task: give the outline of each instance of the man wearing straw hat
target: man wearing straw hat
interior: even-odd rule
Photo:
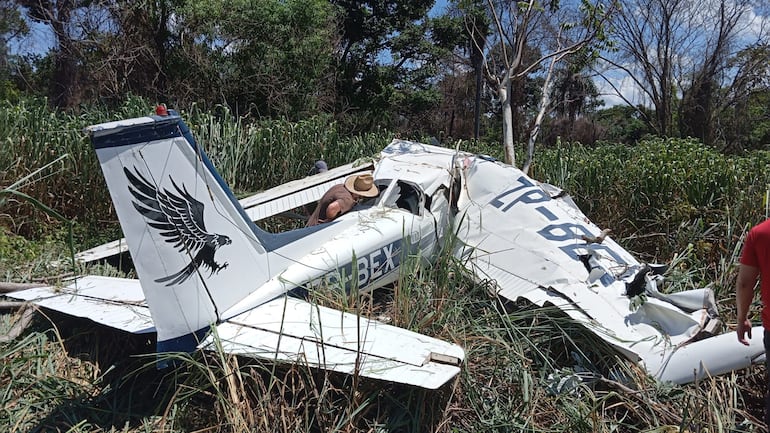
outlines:
[[[343,184],[339,184],[332,187],[322,196],[316,208],[307,221],[307,226],[312,226],[331,221],[341,215],[351,210],[356,203],[363,197],[369,198],[378,196],[379,192],[371,174],[361,174],[348,177]]]

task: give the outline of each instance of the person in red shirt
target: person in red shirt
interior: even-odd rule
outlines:
[[[737,332],[738,341],[745,345],[750,345],[746,337],[751,338],[752,326],[748,317],[750,306],[754,297],[754,291],[758,278],[760,282],[760,295],[762,306],[761,318],[764,331],[764,343],[766,354],[770,345],[770,218],[752,228],[746,238],[740,259],[740,266],[736,282]],[[770,426],[770,358],[766,358],[766,379],[765,412],[765,423]]]
[[[348,177],[343,184],[336,185],[332,187],[323,195],[314,211],[308,219],[306,226],[313,226],[322,223],[328,222],[349,211],[354,207],[362,197],[370,198],[375,197],[380,193],[375,183],[371,174],[362,174]]]

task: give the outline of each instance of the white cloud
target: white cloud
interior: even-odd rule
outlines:
[[[620,69],[605,70],[602,76],[595,76],[594,81],[601,99],[603,99],[607,108],[617,105],[625,105],[629,102],[633,105],[646,104],[647,102],[642,91],[630,77]]]

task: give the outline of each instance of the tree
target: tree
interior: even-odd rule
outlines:
[[[707,144],[715,144],[717,130],[714,119],[725,107],[735,104],[728,92],[720,92],[721,87],[730,85],[727,77],[732,75],[728,70],[736,47],[740,46],[739,37],[750,23],[749,15],[753,13],[752,2],[744,0],[743,1],[719,2],[712,11],[707,10],[704,16],[704,23],[716,24],[716,29],[713,33],[705,35],[701,48],[690,53],[696,59],[703,59],[699,62],[694,62],[692,69],[685,77],[682,88],[682,99],[679,112],[679,127],[681,136],[692,136],[700,139]],[[764,35],[759,34],[758,39],[764,39]]]
[[[37,77],[46,75],[49,99],[52,105],[61,108],[72,108],[84,100],[123,100],[128,92],[161,100],[166,99],[166,75],[168,52],[172,46],[171,17],[177,13],[184,0],[68,0],[14,0],[26,11],[27,19],[48,25],[56,43],[50,52],[41,56],[37,53],[27,54],[24,76],[29,88],[33,87]]]
[[[661,136],[671,134],[674,93],[675,53],[682,53],[693,37],[692,33],[681,31],[682,19],[687,16],[686,0],[632,0],[624,3],[613,24],[614,31],[612,36],[616,42],[620,61],[604,57],[607,61],[626,72],[643,92],[655,108],[656,120],[649,122]],[[639,68],[638,73],[632,68]],[[633,105],[630,101],[626,100],[629,105]],[[623,99],[627,96],[620,94]]]
[[[171,63],[179,84],[174,91],[186,102],[202,101],[226,103],[237,113],[251,113],[259,116],[297,119],[315,113],[331,105],[333,88],[332,67],[333,52],[337,44],[333,9],[327,0],[267,0],[263,1],[239,0],[227,3],[226,8],[220,1],[202,0],[188,0],[177,12],[178,39]]]
[[[672,0],[629,0],[615,17],[612,36],[616,42],[617,51],[608,53],[603,58],[610,64],[628,74],[654,109],[654,118],[647,119],[658,135],[667,136],[679,134],[696,136],[710,143],[714,139],[713,118],[719,105],[720,90],[729,80],[728,61],[744,43],[738,38],[749,26],[754,7],[760,5],[756,0],[712,1]],[[678,103],[679,123],[674,121]]]
[[[0,98],[7,99],[17,90],[11,80],[12,73],[11,68],[12,61],[9,55],[8,42],[11,40],[27,34],[29,30],[13,0],[0,0]]]
[[[51,54],[53,62],[48,93],[50,102],[53,106],[61,108],[72,108],[80,102],[80,88],[79,81],[80,69],[77,62],[80,57],[77,35],[81,33],[79,24],[87,22],[87,16],[85,12],[91,4],[90,0],[18,0],[19,5],[25,8],[30,19],[47,25],[51,28],[56,44]]]
[[[598,90],[592,78],[588,73],[589,65],[595,60],[586,49],[576,54],[563,63],[555,72],[552,98],[554,111],[558,116],[567,118],[570,122],[574,122],[578,116],[594,109],[601,104],[598,100]]]
[[[469,58],[474,77],[475,88],[474,99],[474,125],[473,138],[478,140],[480,133],[481,109],[481,100],[483,92],[484,70],[484,57],[487,40],[491,31],[490,26],[491,22],[486,12],[486,3],[482,0],[475,0],[465,5],[466,11],[464,15],[464,27],[467,37],[467,48],[470,54]]]
[[[498,47],[501,51],[500,62],[495,61],[488,51],[485,60],[485,70],[488,79],[496,90],[502,112],[503,132],[503,143],[507,162],[515,165],[512,96],[514,82],[533,73],[546,61],[551,61],[553,66],[564,58],[577,52],[593,42],[602,42],[604,38],[604,27],[606,18],[613,8],[605,9],[602,2],[592,3],[586,0],[577,5],[575,1],[564,5],[557,1],[538,2],[534,0],[516,2],[495,0],[487,0],[488,13],[495,29],[491,36],[494,40],[486,45]],[[543,54],[531,61],[525,61],[525,53],[535,47]],[[548,93],[546,90],[540,105],[541,111],[546,110]],[[530,140],[536,138],[539,125],[536,120]],[[550,87],[550,74],[546,74],[543,89]],[[543,116],[537,115],[541,122]]]
[[[719,90],[720,94],[724,93],[725,107],[717,107],[720,121],[716,126],[716,132],[725,150],[736,151],[751,149],[767,148],[770,143],[770,64],[767,60],[770,56],[770,44],[758,44],[743,49],[737,55],[730,59],[729,68],[734,71],[734,77],[729,86]],[[728,106],[727,101],[732,101]]]
[[[122,100],[128,92],[164,102],[169,99],[169,78],[176,71],[169,71],[170,63],[170,54],[176,45],[176,35],[172,30],[172,17],[178,15],[183,5],[183,0],[114,0],[102,2],[105,16],[109,17],[108,24],[96,28],[81,41],[81,51],[85,62],[89,65],[88,72],[95,98]]]
[[[439,105],[440,96],[436,88],[436,77],[440,63],[454,47],[455,37],[443,38],[437,35],[450,36],[445,31],[446,22],[436,23],[428,17],[428,12],[435,0],[331,0],[338,9],[341,28],[341,40],[336,55],[337,64],[335,112],[354,129],[367,129],[377,126],[401,126],[411,118]]]
[[[445,71],[439,79],[436,87],[441,96],[440,102],[434,109],[428,110],[422,115],[416,116],[414,120],[419,120],[419,133],[428,134],[436,137],[441,141],[448,139],[471,139],[474,135],[474,119],[468,115],[474,111],[474,101],[475,85],[473,73],[463,69],[463,63],[453,62],[444,67]]]
[[[603,139],[612,142],[631,144],[635,144],[644,136],[654,132],[645,120],[653,115],[643,106],[636,107],[625,105],[618,105],[597,111],[592,117],[602,127],[605,132]]]
[[[236,112],[296,118],[315,113],[333,102],[333,56],[337,35],[334,11],[330,3],[324,0],[239,0],[226,3],[208,0],[15,0],[24,7],[30,19],[49,25],[58,44],[47,56],[51,59],[49,96],[53,106],[68,108],[77,105],[81,99],[119,101],[130,93],[174,104],[202,103],[208,107],[218,103],[230,105]]]
[[[439,113],[432,113],[431,133],[458,138],[479,138],[481,125],[481,115],[484,103],[489,101],[482,101],[484,91],[483,52],[477,47],[485,45],[488,31],[488,24],[483,24],[486,17],[482,3],[480,7],[476,7],[475,14],[463,15],[455,8],[450,8],[447,14],[433,18],[431,22],[431,39],[439,45],[446,48],[447,56],[440,59],[439,74],[436,78],[438,90],[441,96],[441,102],[437,108]],[[473,117],[469,120],[468,113],[473,113]]]

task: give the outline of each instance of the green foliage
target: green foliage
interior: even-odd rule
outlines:
[[[341,54],[338,58],[336,100],[335,112],[344,114],[338,116],[348,129],[359,131],[380,127],[391,127],[419,117],[428,109],[435,109],[440,98],[434,86],[440,60],[449,55],[460,40],[450,29],[459,29],[460,21],[444,17],[435,22],[426,15],[434,0],[400,0],[396,1],[374,0],[359,1],[345,0],[332,0],[337,7],[341,30]]]
[[[330,116],[319,115],[296,122],[284,121],[250,121],[246,118],[235,116],[227,107],[219,107],[216,115],[194,108],[183,116],[223,177],[233,189],[244,191],[254,191],[269,188],[307,175],[316,160],[324,159],[330,168],[374,155],[389,142],[390,137],[386,130],[349,137],[342,136]]]
[[[333,10],[329,2],[324,0],[254,1],[244,0],[229,2],[225,8],[220,1],[190,0],[177,11],[182,24],[197,35],[195,41],[181,47],[175,55],[177,79],[187,81],[186,86],[192,86],[201,98],[210,104],[215,101],[227,102],[235,112],[265,117],[286,117],[296,120],[313,114],[331,105],[332,52],[336,35]]]
[[[74,220],[79,237],[88,247],[104,242],[105,232],[113,236],[120,231],[99,165],[84,128],[95,123],[147,115],[154,105],[140,98],[128,98],[106,116],[103,107],[84,108],[80,115],[50,111],[43,100],[23,100],[17,104],[0,104],[0,136],[5,144],[0,149],[0,186],[6,187],[29,174],[31,170],[68,155],[37,180],[20,188],[20,192],[37,199],[42,204],[60,213],[68,220]],[[391,134],[383,130],[352,136],[342,136],[330,116],[313,116],[299,122],[281,121],[254,121],[245,116],[235,116],[225,105],[210,113],[193,106],[190,110],[182,110],[185,120],[224,178],[235,190],[256,191],[306,176],[316,159],[324,159],[331,168],[374,155],[392,139]],[[30,204],[22,201],[8,200],[0,204],[0,225],[8,227],[14,232],[37,238],[44,237],[47,230],[57,224]]]
[[[22,17],[19,9],[13,0],[0,0],[0,33],[3,37],[3,43],[7,42],[7,37],[14,37],[29,33],[29,27]]]
[[[652,115],[639,110],[644,110],[643,107],[632,107],[621,105],[617,105],[610,108],[600,110],[593,115],[594,120],[603,127],[604,132],[602,138],[604,142],[615,143],[635,144],[644,136],[652,133],[653,131],[644,119],[644,115]]]
[[[108,117],[100,106],[90,110],[85,109],[78,115],[51,111],[43,99],[23,99],[18,104],[0,103],[0,138],[4,144],[0,148],[0,186],[5,188],[30,174],[33,170],[62,159],[37,179],[19,188],[19,192],[39,200],[41,204],[59,213],[67,220],[73,220],[95,231],[105,227],[97,222],[110,221],[111,206],[99,165],[87,136],[83,131],[86,126],[111,120],[147,115],[151,105],[134,98],[128,99]],[[14,232],[39,237],[56,221],[46,221],[46,215],[35,209],[34,205],[24,201],[8,200],[1,204],[0,224],[13,228]]]
[[[730,126],[725,128],[725,136],[723,142],[719,144],[723,146],[729,151],[738,152],[745,150],[770,149],[770,90],[766,90],[753,92],[745,97],[742,102],[726,112],[721,118],[722,123]]]
[[[39,246],[23,237],[9,233],[0,226],[0,262],[6,262],[12,266],[21,263],[33,261],[37,255]],[[6,267],[0,266],[0,270]]]

